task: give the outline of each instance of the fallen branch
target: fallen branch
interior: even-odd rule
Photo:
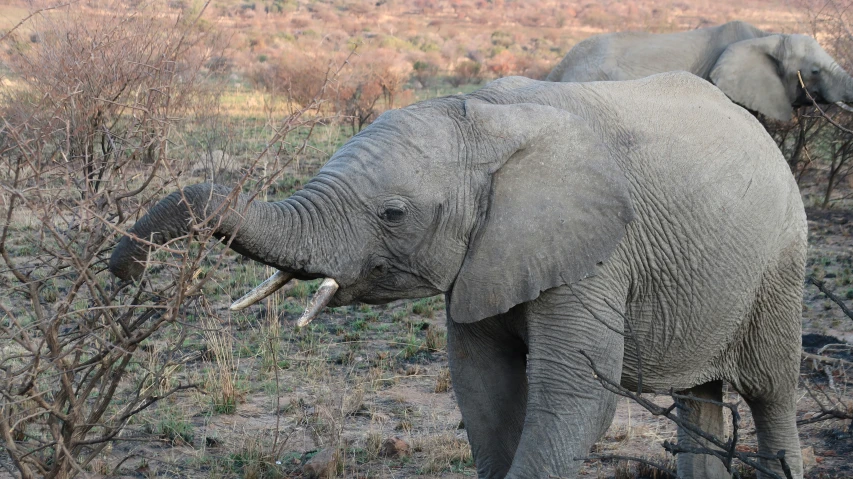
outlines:
[[[819,280],[812,276],[808,276],[806,279],[806,283],[810,283],[817,287],[822,293],[839,306],[844,313],[849,319],[853,320],[853,311],[845,305],[843,301],[831,292],[826,286],[824,282]]]
[[[838,365],[848,367],[853,367],[853,363],[839,358],[835,358],[804,352],[802,352],[802,360],[804,361],[808,360],[812,361],[814,369],[819,369],[816,364],[821,364]]]

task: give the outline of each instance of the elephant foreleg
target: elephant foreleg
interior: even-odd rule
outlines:
[[[528,403],[523,433],[508,478],[575,478],[581,462],[579,458],[587,457],[590,448],[603,434],[611,422],[616,408],[617,396],[605,389],[596,378],[590,365],[583,353],[589,355],[598,371],[618,382],[621,376],[624,340],[622,334],[622,314],[595,297],[594,290],[601,287],[594,278],[577,285],[562,287],[547,291],[527,306],[529,356]]]
[[[511,313],[470,324],[458,324],[448,318],[448,354],[453,387],[472,449],[474,459],[479,478],[503,478],[509,469],[518,444],[524,419],[527,390],[527,381],[525,373],[527,349],[524,340],[523,319]]]

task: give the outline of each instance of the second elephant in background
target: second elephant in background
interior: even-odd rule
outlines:
[[[736,103],[775,120],[790,121],[794,106],[811,104],[799,82],[798,70],[808,91],[817,101],[825,103],[853,102],[853,78],[810,36],[794,34],[776,34],[765,32],[745,22],[733,21],[723,25],[670,34],[654,34],[639,32],[625,32],[597,35],[578,43],[550,73],[546,80],[557,82],[580,82],[610,80],[630,80],[670,71],[687,71],[712,82]]]

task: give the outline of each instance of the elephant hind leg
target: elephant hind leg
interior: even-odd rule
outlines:
[[[790,468],[795,479],[803,478],[801,452],[796,423],[796,403],[794,399],[777,402],[764,400],[752,400],[746,399],[752,413],[756,429],[760,453],[771,456],[775,456],[781,451],[785,451],[785,460]],[[780,461],[775,459],[760,459],[761,464],[781,477],[785,477]],[[759,472],[758,478],[763,477]]]
[[[784,449],[786,461],[795,479],[801,479],[803,475],[800,444],[796,424],[796,403],[801,357],[801,324],[802,288],[805,253],[800,248],[794,253],[784,256],[780,262],[768,271],[756,297],[746,333],[742,339],[740,348],[733,356],[737,362],[734,368],[737,372],[732,383],[745,399],[753,415],[760,453],[774,457]],[[760,459],[761,464],[784,478],[783,469],[779,461],[774,459]]]
[[[768,377],[763,381],[757,381],[754,372],[760,368],[749,368],[753,375],[742,374],[738,389],[751,410],[756,430],[759,453],[772,457],[776,456],[780,451],[784,451],[786,461],[791,470],[793,479],[803,478],[801,451],[796,421],[796,392],[800,360],[799,329],[795,338],[776,337],[775,341],[767,338],[767,343],[757,342],[756,349],[764,352],[752,354],[753,365],[762,364],[761,370]],[[781,463],[775,459],[760,459],[760,463],[781,477],[785,477]],[[770,368],[776,373],[768,373]],[[758,478],[765,477],[759,473]],[[762,318],[766,321],[771,318]]]
[[[690,388],[681,394],[697,398],[685,400],[682,408],[678,410],[679,417],[685,419],[702,430],[724,440],[725,426],[722,407],[702,400],[722,402],[723,381],[713,381]],[[719,479],[732,477],[720,459],[711,455],[680,453],[677,457],[677,467],[679,476],[686,479]],[[678,429],[678,442],[680,446],[714,448],[706,440],[699,438],[682,427]]]

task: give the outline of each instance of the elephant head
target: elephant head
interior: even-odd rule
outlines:
[[[777,120],[789,121],[795,106],[811,104],[800,82],[800,76],[807,92],[817,101],[823,103],[837,103],[844,108],[846,102],[853,102],[853,78],[839,66],[831,56],[823,50],[814,38],[804,35],[787,35],[776,34],[742,41],[729,45],[717,61],[710,75],[711,81],[734,101],[752,110]]]
[[[148,248],[134,237],[160,243],[187,234],[192,218],[210,218],[217,237],[230,239],[231,249],[278,269],[280,273],[235,307],[244,307],[283,285],[290,278],[327,278],[325,297],[313,303],[313,312],[299,322],[305,325],[324,304],[340,305],[356,302],[377,303],[449,293],[449,314],[458,322],[472,322],[497,314],[539,295],[540,291],[585,277],[615,250],[633,213],[625,177],[595,133],[579,117],[551,107],[531,104],[494,105],[470,96],[434,100],[388,112],[345,144],[302,190],[280,202],[249,202],[245,195],[228,204],[228,188],[206,184],[190,186],[163,199],[132,227],[113,252],[109,267],[114,274],[125,279],[140,277]],[[489,97],[487,86],[480,98]]]

